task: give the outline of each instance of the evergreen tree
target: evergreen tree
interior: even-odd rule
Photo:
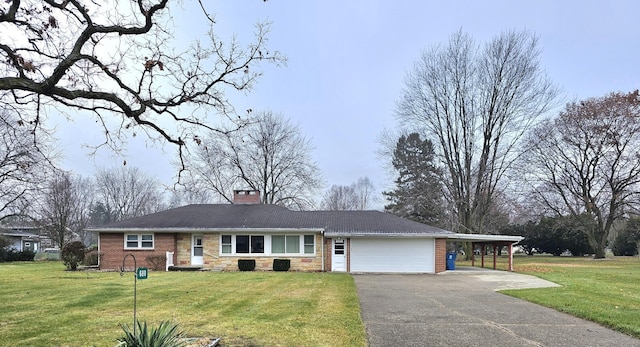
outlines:
[[[444,225],[444,207],[445,203],[441,181],[441,170],[434,165],[434,150],[432,142],[428,139],[422,140],[418,133],[412,133],[407,136],[402,135],[397,142],[392,161],[393,166],[398,173],[398,177],[394,182],[396,186],[394,190],[383,193],[390,203],[384,207],[386,211],[401,217],[427,224]]]
[[[625,228],[619,232],[613,243],[612,249],[615,256],[633,256],[638,254],[638,252],[640,241],[640,216],[633,216],[626,221]]]
[[[91,205],[90,212],[90,219],[89,224],[92,226],[99,226],[111,223],[111,222],[115,221],[114,213],[108,203],[103,202],[99,201]]]

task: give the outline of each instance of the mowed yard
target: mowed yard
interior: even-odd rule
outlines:
[[[562,287],[501,291],[502,293],[526,300],[582,318],[596,322],[602,325],[635,337],[640,339],[640,257],[619,257],[596,260],[589,257],[559,257],[535,255],[533,256],[516,256],[514,260],[515,272],[529,274],[560,284]],[[498,268],[507,269],[507,259],[504,257],[499,257]],[[485,267],[492,266],[492,256],[485,258]],[[457,265],[470,265],[470,262],[457,262]]]
[[[366,346],[365,330],[360,315],[358,299],[353,279],[349,274],[276,272],[149,272],[149,278],[137,281],[137,318],[157,325],[162,319],[178,323],[189,337],[220,337],[222,346]],[[30,262],[26,263],[0,263],[0,344],[4,346],[115,346],[122,331],[118,323],[132,324],[134,277],[132,273],[83,271],[69,273],[60,262]]]
[[[349,274],[318,273],[236,272],[151,272],[148,279],[138,281],[138,318],[157,325],[162,319],[178,323],[188,336],[221,337],[223,346],[366,346],[365,330],[360,316],[358,299],[353,279]],[[122,278],[118,272],[67,272],[59,262],[32,262],[28,263],[0,263],[0,345],[17,346],[116,346],[115,340],[121,333],[118,323],[132,324],[133,316],[133,273],[127,273]],[[516,272],[531,274],[558,283],[563,287],[503,291],[503,293],[541,304],[583,318],[588,319],[622,332],[640,338],[640,259],[636,257],[619,257],[614,259],[596,260],[588,258],[537,256],[515,257]],[[499,258],[499,267],[506,268],[506,258]],[[467,262],[457,262],[457,266],[471,264]]]

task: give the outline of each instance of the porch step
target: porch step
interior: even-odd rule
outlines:
[[[203,267],[201,266],[169,266],[168,269],[168,271],[199,271],[203,269]]]

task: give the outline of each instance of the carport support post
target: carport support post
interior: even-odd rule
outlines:
[[[496,243],[493,243],[493,270],[496,270],[497,268],[497,247]]]
[[[509,242],[508,247],[508,253],[509,261],[508,265],[509,267],[509,271],[513,272],[514,271],[513,262],[513,243]]]
[[[475,265],[475,251],[476,243],[474,242],[472,242],[471,254],[472,256],[472,267],[476,266]]]

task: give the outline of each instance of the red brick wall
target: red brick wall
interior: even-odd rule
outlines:
[[[324,238],[323,238],[324,246],[324,251],[325,255],[324,260],[325,264],[324,265],[324,270],[329,272],[330,270],[331,272],[332,252],[332,239]]]
[[[165,256],[167,251],[176,253],[176,235],[172,233],[166,234],[154,233],[154,250],[124,250],[124,234],[120,233],[101,233],[99,237],[99,251],[101,254],[100,265],[100,269],[107,270],[118,270],[122,267],[123,258],[130,253],[134,255],[136,259],[136,263],[138,267],[150,267],[151,264],[148,263],[146,257],[153,255],[158,255]],[[130,257],[126,259],[126,266],[129,270],[133,268],[133,262]],[[174,255],[174,263],[175,261],[175,253]]]
[[[349,272],[350,272],[350,265],[351,255],[350,238],[347,238],[346,241],[345,249],[346,255],[346,271]]]
[[[442,272],[446,270],[446,239],[435,239],[435,273]]]

